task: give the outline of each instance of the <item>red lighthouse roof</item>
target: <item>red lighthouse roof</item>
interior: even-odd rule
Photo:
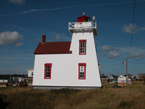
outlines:
[[[78,22],[83,22],[90,21],[90,17],[89,16],[85,16],[84,12],[83,14],[84,15],[77,18],[78,20]]]

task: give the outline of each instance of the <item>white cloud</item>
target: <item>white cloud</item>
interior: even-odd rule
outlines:
[[[128,24],[130,25],[125,25],[123,28],[123,32],[126,33],[127,33],[131,34],[132,32],[132,28],[133,26],[133,30],[137,30],[137,26],[135,24],[134,27],[132,23]],[[134,32],[135,34],[135,31]]]
[[[56,41],[59,40],[62,34],[63,33],[60,33],[56,35],[55,38]]]
[[[101,37],[100,39],[105,40],[103,39],[106,39]]]
[[[104,51],[108,51],[114,49],[114,47],[109,45],[105,46],[105,45],[100,48]]]
[[[17,47],[25,44],[22,43],[20,42],[17,43],[13,46]]]
[[[37,43],[38,42],[41,42],[40,38],[36,38]]]
[[[112,59],[113,58],[120,56],[120,55],[117,51],[113,50],[115,51],[110,51],[109,56],[108,54],[108,58]]]
[[[143,31],[145,30],[145,27],[140,27],[140,30]]]
[[[124,33],[127,33],[132,34],[132,26],[133,28],[133,33],[137,33],[137,31],[145,31],[145,27],[142,27],[138,28],[135,24],[134,27],[132,23],[128,24],[130,25],[125,25],[122,30],[123,30]]]
[[[140,47],[141,48],[137,47],[131,47],[131,51],[130,52],[131,54],[136,53],[145,53],[145,49]],[[116,49],[120,51],[120,52],[127,53],[128,50],[129,52],[130,47],[117,47]]]
[[[99,52],[98,51],[99,57],[107,56],[107,53],[103,53]]]
[[[58,33],[60,34],[56,34],[55,37],[55,41],[61,40],[66,41],[66,40],[69,41],[71,40],[71,38],[65,35],[67,34],[63,33]]]
[[[21,5],[25,3],[25,0],[10,0],[8,1],[14,3],[12,4],[17,4]]]
[[[141,48],[137,47],[131,47],[130,55],[131,54],[133,54],[128,57],[130,58],[134,58],[135,60],[139,60],[145,58],[144,52],[145,54],[145,49],[140,47]],[[129,52],[130,47],[117,47],[118,50],[123,53],[127,53],[128,50]]]
[[[131,58],[135,58],[135,60],[139,60],[145,58],[145,55],[144,57],[143,53],[134,53],[130,56],[128,57]]]
[[[17,46],[24,45],[19,41],[23,39],[22,35],[21,35],[16,31],[11,32],[9,31],[3,31],[5,32],[1,32],[0,35],[0,45],[4,45],[14,43],[14,46]]]

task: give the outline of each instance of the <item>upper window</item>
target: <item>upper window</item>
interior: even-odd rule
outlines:
[[[45,63],[44,68],[44,79],[51,79],[51,69],[52,63]]]
[[[79,63],[78,68],[79,71],[77,72],[79,73],[78,76],[79,79],[86,79],[86,63]]]
[[[79,54],[82,55],[86,55],[86,40],[79,40]]]

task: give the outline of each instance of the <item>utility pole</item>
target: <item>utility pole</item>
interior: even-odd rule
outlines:
[[[128,69],[128,52],[127,52],[126,65],[126,87],[128,84],[127,80],[128,81],[127,79]]]
[[[11,69],[10,71],[10,84],[11,82]]]

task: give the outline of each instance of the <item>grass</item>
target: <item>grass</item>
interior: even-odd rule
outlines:
[[[112,86],[116,84],[103,83],[103,88],[94,89],[86,90],[65,89],[57,90],[35,90],[31,87],[23,87],[25,88],[19,87],[12,87],[0,88],[0,96],[4,97],[3,101],[9,103],[10,103],[7,107],[6,109],[34,109],[32,108],[39,109],[130,109],[128,108],[135,109],[145,109],[145,85],[143,85],[143,82],[138,81],[136,82],[132,82],[132,85],[122,88],[113,88]]]

